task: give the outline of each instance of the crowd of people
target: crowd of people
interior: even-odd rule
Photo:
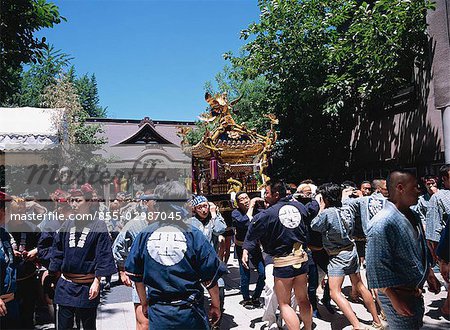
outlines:
[[[449,261],[450,165],[443,165],[438,176],[426,176],[419,181],[412,172],[400,169],[391,172],[387,178],[361,182],[359,186],[352,182],[326,183],[316,186],[312,180],[304,180],[298,185],[277,181],[269,182],[260,196],[242,191],[236,194],[231,219],[225,219],[216,205],[201,195],[189,196],[185,187],[177,181],[165,182],[152,189],[136,192],[135,197],[120,191],[112,202],[103,201],[89,183],[66,190],[58,189],[50,195],[51,202],[45,205],[27,195],[14,197],[0,191],[0,329],[32,329],[38,318],[36,311],[37,301],[46,305],[58,329],[71,329],[75,326],[95,330],[101,289],[110,290],[111,276],[118,272],[121,283],[133,288],[132,300],[134,305],[137,329],[201,329],[218,328],[226,306],[224,277],[228,271],[229,246],[226,232],[233,228],[234,255],[239,264],[241,304],[246,309],[261,309],[262,318],[270,329],[278,328],[283,321],[288,329],[313,329],[314,318],[322,318],[318,308],[320,303],[333,315],[339,309],[354,329],[417,329],[422,326],[424,311],[423,290],[439,293],[442,285],[434,273],[440,272],[445,284],[449,282]],[[361,323],[348,301],[361,300],[372,317],[371,326]],[[257,269],[256,290],[249,292],[251,267]],[[341,292],[346,275],[350,278],[352,290],[348,298]],[[448,319],[450,312],[450,301],[448,293],[440,312]],[[317,290],[323,285],[323,296],[319,302]],[[42,217],[26,217],[31,214]]]

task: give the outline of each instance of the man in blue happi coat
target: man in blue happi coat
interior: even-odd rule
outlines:
[[[441,166],[439,173],[443,184],[443,188],[433,194],[429,201],[426,219],[426,228],[425,230],[427,242],[430,248],[434,262],[438,261],[436,254],[436,249],[442,233],[446,225],[449,221],[450,215],[450,164],[446,164]],[[441,310],[446,317],[450,317],[450,291],[447,292],[447,297]]]
[[[225,237],[223,236],[226,230],[227,225],[217,206],[213,202],[209,202],[205,196],[201,195],[194,195],[190,203],[192,207],[193,216],[185,221],[188,224],[200,230],[206,237],[217,253],[220,260],[224,263],[225,255]],[[224,309],[225,283],[222,277],[218,281],[220,300],[221,313]],[[220,321],[217,325],[220,326]]]
[[[125,268],[131,280],[135,282],[143,311],[147,311],[150,329],[208,329],[220,319],[219,289],[217,283],[218,279],[226,273],[226,269],[220,262],[215,251],[204,234],[200,230],[182,221],[188,216],[186,211],[183,207],[187,201],[187,191],[179,182],[168,182],[156,187],[154,193],[158,198],[156,205],[157,211],[164,215],[141,232],[135,239],[125,264]],[[204,308],[204,290],[202,284],[206,286],[211,297],[211,303],[209,311],[209,321]],[[144,287],[148,286],[148,299]]]
[[[152,194],[144,194],[140,196],[141,204],[141,211],[138,216],[127,223],[122,229],[114,241],[112,249],[114,257],[116,261],[121,281],[125,285],[133,288],[132,295],[132,300],[134,304],[134,308],[136,321],[136,330],[143,330],[148,328],[148,320],[144,315],[135,286],[128,276],[125,271],[125,261],[129,253],[136,236],[147,227],[150,221],[153,217],[156,196]]]
[[[342,204],[348,205],[353,209],[355,221],[354,224],[354,229],[352,235],[356,245],[358,255],[360,259],[360,263],[363,267],[365,263],[365,253],[367,241],[366,239],[368,226],[371,219],[383,208],[389,193],[386,188],[386,180],[382,179],[375,179],[373,182],[374,192],[373,194],[360,197],[355,196],[354,190],[347,188],[349,187],[344,188]],[[352,299],[357,300],[356,292],[352,292]]]
[[[416,211],[419,215],[424,226],[426,223],[426,218],[428,211],[429,202],[432,196],[439,191],[438,186],[438,177],[431,175],[426,175],[422,181],[425,191],[423,195],[419,196],[418,203],[412,207],[414,211]]]
[[[252,307],[260,308],[260,297],[265,284],[265,264],[263,258],[261,249],[256,248],[250,256],[250,260],[257,270],[258,276],[256,287],[251,300],[250,297],[249,291],[250,277],[250,269],[245,267],[242,262],[243,245],[251,219],[253,218],[254,214],[258,212],[257,203],[264,203],[264,199],[257,197],[250,199],[247,193],[243,191],[236,194],[236,200],[238,208],[233,210],[231,215],[233,225],[235,228],[235,252],[239,262],[240,280],[240,287],[243,298],[240,304],[247,308]]]
[[[57,330],[73,328],[74,317],[80,320],[84,329],[96,329],[97,308],[100,302],[99,290],[101,277],[109,276],[117,272],[111,248],[111,240],[105,222],[94,217],[98,204],[92,200],[93,190],[89,184],[85,184],[79,189],[71,190],[71,203],[74,213],[62,226],[55,238],[53,244],[53,252],[48,270],[57,275],[61,275],[56,286],[54,301],[57,306]]]
[[[269,184],[265,189],[265,201],[269,203],[270,207],[255,215],[248,229],[243,246],[243,254],[242,261],[245,267],[248,267],[248,257],[258,246],[256,242],[260,241],[265,253],[273,257],[274,265],[274,290],[276,294],[282,317],[285,321],[289,329],[299,329],[300,325],[297,315],[290,305],[291,301],[291,293],[293,289],[300,309],[300,316],[307,330],[312,329],[312,309],[308,297],[307,287],[308,261],[307,250],[308,231],[305,220],[310,216],[304,205],[298,202],[290,200],[290,196],[286,196],[286,187],[284,183],[276,181]]]
[[[15,300],[16,280],[16,266],[14,262],[14,255],[12,247],[10,234],[4,228],[6,219],[5,212],[5,203],[11,201],[11,198],[6,194],[0,191],[0,329],[6,329],[17,328],[18,324],[19,313],[17,301]]]
[[[389,198],[384,208],[371,220],[368,230],[368,242],[366,259],[367,263],[367,275],[369,288],[378,289],[378,296],[386,316],[390,329],[417,329],[421,327],[424,313],[424,303],[422,293],[423,283],[427,281],[430,292],[439,293],[440,285],[430,267],[430,260],[423,229],[419,216],[412,211],[409,207],[417,203],[419,191],[417,181],[413,173],[403,170],[396,170],[391,173],[388,180]]]
[[[10,205],[10,212],[11,218],[8,224],[8,230],[11,236],[11,242],[13,249],[17,266],[16,289],[15,298],[19,306],[20,315],[19,326],[22,329],[34,329],[34,313],[38,290],[37,265],[36,266],[37,256],[37,244],[40,237],[40,232],[37,226],[31,221],[27,221],[17,220],[16,216],[21,216],[26,214],[26,204],[25,200],[19,197],[12,196],[13,199]]]

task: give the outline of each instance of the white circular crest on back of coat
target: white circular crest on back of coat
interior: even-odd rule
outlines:
[[[292,229],[297,228],[300,224],[302,218],[300,212],[295,206],[291,205],[285,205],[280,208],[278,215],[281,223],[287,228]]]
[[[164,266],[172,266],[180,262],[184,257],[187,247],[187,241],[182,231],[176,227],[170,226],[166,226],[158,229],[151,234],[147,241],[147,250],[149,254],[155,261]]]

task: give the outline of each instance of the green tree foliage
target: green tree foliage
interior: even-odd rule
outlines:
[[[242,97],[235,105],[233,109],[234,116],[237,122],[246,124],[249,128],[253,128],[263,134],[269,127],[268,122],[262,115],[269,112],[269,106],[267,96],[267,91],[269,84],[264,76],[260,75],[252,79],[245,79],[240,68],[235,67],[225,66],[222,72],[218,73],[215,78],[218,93],[227,93],[229,101]],[[211,82],[204,88],[211,93],[215,95]]]
[[[61,73],[65,71],[69,65],[72,58],[68,54],[64,53],[60,50],[55,50],[54,46],[52,44],[39,55],[39,61],[31,65],[28,70],[23,72],[22,74],[20,91],[13,96],[13,103],[20,106],[40,107],[43,101],[42,96],[46,87],[55,83]],[[69,72],[70,77],[73,70],[72,68]]]
[[[39,57],[39,62],[33,64],[29,66],[28,70],[22,72],[20,91],[15,94],[11,99],[12,105],[38,107],[42,106],[43,100],[43,95],[47,87],[55,84],[59,78],[61,74],[64,74],[66,80],[70,81],[74,87],[82,107],[89,117],[106,117],[106,108],[99,106],[99,100],[98,89],[95,74],[89,75],[85,74],[80,77],[77,77],[74,66],[70,64],[72,59],[68,54],[64,53],[60,50],[55,50],[54,46],[50,45]]]
[[[63,75],[52,84],[46,87],[43,96],[43,105],[52,108],[64,108],[64,117],[59,119],[55,123],[61,133],[60,139],[64,142],[75,144],[82,144],[99,145],[105,143],[104,139],[98,137],[97,135],[100,131],[100,125],[87,125],[86,120],[89,116],[80,102],[80,98],[74,85],[70,80],[70,75]]]
[[[81,105],[90,117],[106,117],[106,108],[99,106],[99,100],[97,84],[96,78],[94,74],[90,75],[85,74],[79,78],[74,79],[74,84],[77,90],[77,94],[79,95]]]
[[[86,74],[77,78],[74,66],[69,62],[73,59],[68,55],[50,45],[39,56],[39,61],[30,65],[27,71],[23,71],[20,77],[20,90],[11,97],[12,102],[8,105],[23,106],[65,108],[65,122],[56,123],[60,132],[66,132],[68,136],[61,136],[62,141],[71,143],[96,145],[106,142],[96,134],[101,132],[99,125],[86,125],[86,119],[91,116],[100,117],[106,115],[106,109],[99,106],[98,90],[95,75],[90,76]],[[66,127],[60,127],[63,123]]]
[[[243,79],[251,81],[263,76],[268,84],[265,94],[267,110],[276,114],[280,120],[279,159],[275,159],[278,175],[292,180],[309,176],[327,179],[345,174],[345,164],[349,157],[349,146],[350,132],[354,125],[355,112],[368,110],[370,105],[384,99],[388,99],[402,87],[411,83],[414,65],[421,66],[426,55],[426,10],[432,7],[429,0],[373,0],[369,1],[353,0],[259,0],[261,14],[259,23],[254,23],[241,32],[241,38],[249,40],[242,55],[234,57],[230,53],[226,55]]]
[[[48,153],[46,158],[47,162],[51,162],[70,167],[75,172],[83,169],[92,169],[94,165],[105,166],[105,159],[95,153],[107,141],[98,134],[103,132],[100,125],[96,124],[87,124],[86,121],[89,115],[83,108],[80,102],[80,98],[72,81],[73,77],[73,70],[69,70],[69,72],[58,77],[54,83],[46,87],[43,96],[44,106],[52,108],[59,108],[64,109],[63,116],[54,118],[54,124],[58,129],[60,139],[62,147]]]
[[[44,0],[0,0],[0,104],[7,102],[10,98],[18,89],[20,85],[18,79],[21,68],[24,63],[36,62],[39,55],[46,47],[45,38],[40,40],[34,36],[35,32],[43,28],[50,28],[66,19],[61,17],[57,6]]]
[[[212,125],[200,121],[196,121],[195,124],[195,128],[188,133],[187,134],[187,141],[190,145],[194,145],[201,141],[205,133],[207,128],[211,131],[212,129]]]
[[[214,82],[206,82],[204,88],[205,92],[208,92],[213,95],[219,93],[227,93],[229,101],[239,98],[241,99],[233,106],[233,116],[236,121],[241,124],[245,124],[248,128],[254,129],[261,134],[265,134],[269,127],[268,121],[261,115],[269,112],[268,100],[266,96],[266,91],[269,85],[264,77],[260,76],[255,79],[243,79],[240,70],[234,67],[225,66],[222,72],[216,74]],[[195,129],[188,134],[188,141],[192,144],[199,142],[204,135],[207,126],[210,131],[213,126],[198,121]]]

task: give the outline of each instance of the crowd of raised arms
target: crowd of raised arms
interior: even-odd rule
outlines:
[[[134,196],[125,192],[117,192],[113,201],[104,201],[90,184],[57,190],[49,195],[51,202],[46,204],[30,192],[16,196],[0,191],[0,329],[34,329],[35,324],[45,317],[59,329],[85,328],[95,329],[101,290],[110,291],[112,275],[118,273],[120,283],[131,287],[137,329],[202,329],[219,328],[227,302],[224,290],[231,249],[239,265],[241,302],[242,308],[259,310],[269,329],[276,329],[284,324],[289,329],[314,329],[314,318],[322,319],[317,305],[322,305],[331,315],[340,310],[354,329],[418,329],[423,325],[424,309],[423,291],[439,294],[443,283],[448,289],[449,265],[450,165],[443,165],[438,174],[417,178],[414,173],[401,169],[392,171],[387,177],[355,183],[351,181],[316,185],[311,179],[295,184],[272,180],[259,195],[242,191],[233,196],[234,208],[229,219],[224,219],[218,207],[202,195],[189,196],[183,184],[176,181],[167,181],[153,188],[137,192]],[[362,301],[373,319],[370,326],[359,321],[349,301]],[[439,310],[447,319],[450,313],[449,294]],[[347,297],[341,291],[346,275],[350,278],[351,292]],[[256,286],[252,293],[249,288],[252,268],[257,272]]]

